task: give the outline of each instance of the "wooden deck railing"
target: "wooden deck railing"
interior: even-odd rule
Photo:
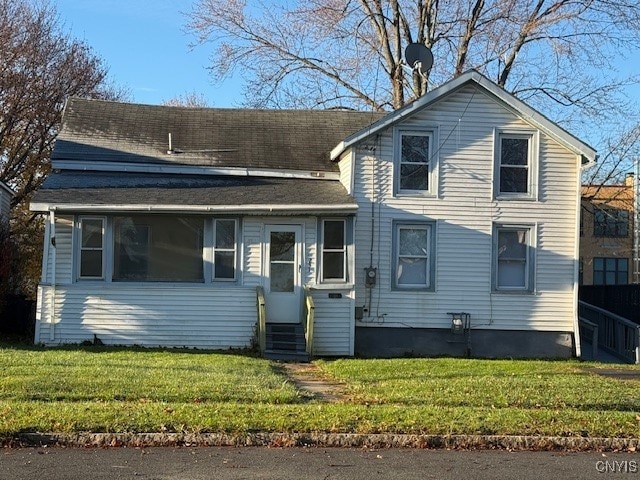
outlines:
[[[630,363],[640,364],[640,325],[634,323],[626,319],[601,308],[579,301],[579,320],[582,325],[592,329],[595,327],[597,332],[596,339],[598,347],[617,357]]]
[[[263,287],[260,286],[256,287],[257,303],[258,320],[257,321],[257,331],[258,343],[260,348],[260,352],[263,353],[266,348],[266,305]]]
[[[313,299],[309,289],[305,287],[305,329],[306,351],[311,359],[313,355],[313,347],[314,325],[315,307]]]

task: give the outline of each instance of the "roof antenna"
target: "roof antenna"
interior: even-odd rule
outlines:
[[[407,63],[413,70],[418,72],[422,78],[426,79],[426,75],[433,65],[433,55],[430,49],[425,45],[421,43],[410,43],[405,50],[405,59]]]

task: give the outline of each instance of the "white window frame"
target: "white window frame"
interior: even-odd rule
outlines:
[[[539,133],[537,130],[519,129],[511,129],[507,130],[497,129],[494,132],[494,197],[498,199],[514,199],[537,200],[538,193],[537,188],[538,165],[539,161]],[[524,139],[528,140],[528,154],[526,167],[506,164],[504,168],[527,168],[527,192],[502,192],[500,188],[501,184],[502,152],[502,139]]]
[[[348,234],[347,230],[348,226],[346,219],[342,218],[327,218],[322,219],[321,228],[320,255],[320,275],[321,283],[346,283],[348,280],[348,239]],[[324,253],[342,253],[343,263],[343,278],[325,278],[324,269]],[[343,243],[342,248],[339,249],[325,248],[325,242],[326,222],[341,222],[343,225]]]
[[[437,191],[437,165],[438,165],[436,144],[437,142],[437,128],[396,128],[394,132],[394,194],[397,196],[435,196]],[[401,172],[403,163],[408,163],[402,161],[402,141],[404,136],[425,136],[429,138],[427,176],[428,188],[423,190],[421,189],[404,189],[401,185]]]
[[[435,291],[435,237],[436,223],[433,221],[415,222],[398,220],[393,222],[393,249],[392,288],[400,290],[418,290]],[[400,232],[402,229],[427,230],[427,254],[423,256],[426,260],[426,269],[425,276],[426,282],[423,284],[400,284],[398,281],[398,275],[400,264]],[[416,258],[416,255],[411,256]]]
[[[494,224],[493,233],[493,246],[492,263],[493,267],[492,280],[492,290],[497,293],[514,293],[518,294],[535,292],[535,274],[536,226],[531,224]],[[526,231],[526,248],[524,262],[525,260],[524,286],[500,286],[498,282],[499,274],[499,237],[501,232],[519,232],[518,231]]]
[[[75,265],[76,269],[76,279],[80,281],[94,280],[105,281],[106,256],[106,217],[100,216],[83,215],[77,218],[76,227],[76,252],[77,252]],[[83,226],[83,222],[86,220],[99,220],[102,225],[102,243],[100,248],[92,247],[84,248],[82,244]],[[82,251],[97,251],[101,251],[101,276],[82,276],[81,271]]]
[[[213,218],[212,225],[211,257],[211,263],[212,267],[211,274],[212,281],[217,282],[236,282],[238,278],[238,239],[239,235],[238,226],[238,219],[234,218]],[[234,271],[233,278],[216,278],[216,268],[215,264],[216,252],[233,252],[233,259]],[[220,248],[216,246],[216,231],[218,224],[221,221],[234,222],[234,237],[233,248]]]

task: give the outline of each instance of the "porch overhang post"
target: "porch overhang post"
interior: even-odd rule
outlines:
[[[53,209],[49,211],[49,228],[50,236],[48,240],[50,242],[51,262],[51,296],[49,320],[50,326],[49,330],[50,336],[49,334],[50,341],[55,341],[55,318],[56,296],[56,242],[55,237],[56,233],[55,226],[55,213]]]

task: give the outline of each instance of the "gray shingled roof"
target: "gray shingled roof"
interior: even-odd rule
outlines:
[[[305,205],[325,207],[350,205],[355,209],[357,205],[338,180],[326,180],[232,176],[183,175],[115,172],[91,172],[66,170],[50,174],[41,188],[35,194],[31,204],[76,205],[106,206],[111,205],[161,205],[184,206],[187,211],[189,206],[293,205]]]
[[[331,162],[329,152],[344,138],[364,128],[384,115],[379,113],[330,110],[267,110],[192,108],[145,105],[73,98],[68,101],[65,109],[62,128],[53,151],[52,160],[81,160],[90,168],[90,162],[141,162],[159,164],[168,163],[175,164],[316,171],[336,171],[338,166]],[[170,133],[172,138],[172,148],[178,153],[168,155]]]

